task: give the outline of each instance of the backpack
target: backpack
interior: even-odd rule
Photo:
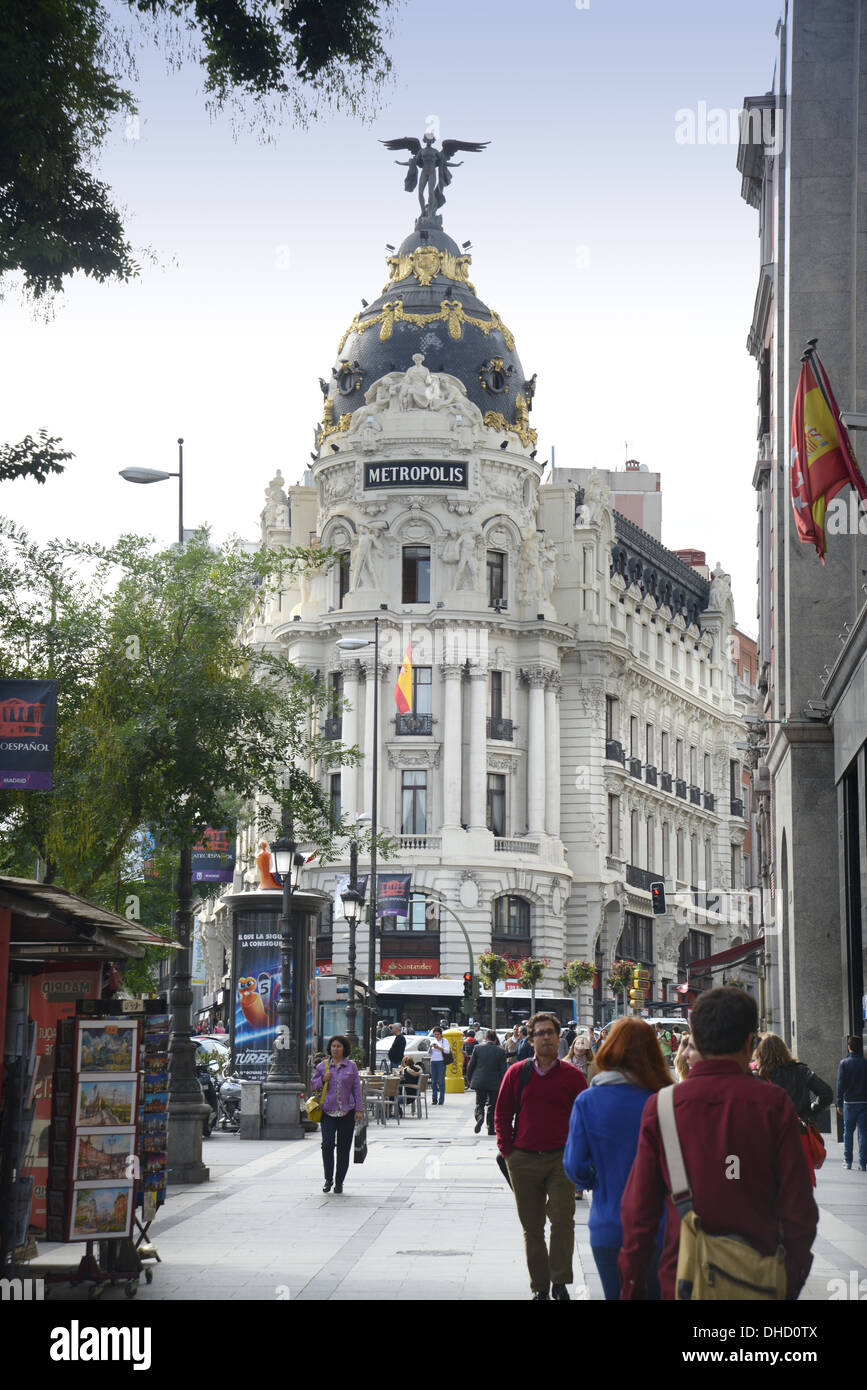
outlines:
[[[658,1092],[657,1107],[661,1135],[671,1182],[671,1197],[680,1217],[680,1228],[675,1297],[677,1301],[785,1301],[787,1282],[784,1248],[779,1244],[774,1255],[764,1256],[740,1235],[711,1235],[705,1231],[692,1204],[692,1196],[678,1135],[674,1107],[674,1085]]]

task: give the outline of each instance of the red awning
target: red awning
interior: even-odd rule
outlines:
[[[765,941],[763,935],[740,945],[704,958],[689,962],[687,967],[688,973],[718,966],[724,966],[746,958],[750,955],[756,953],[764,948]]]

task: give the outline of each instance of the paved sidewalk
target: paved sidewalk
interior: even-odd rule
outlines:
[[[364,1165],[350,1167],[344,1195],[323,1195],[319,1137],[310,1134],[303,1142],[242,1142],[235,1136],[217,1133],[202,1146],[212,1181],[199,1187],[172,1189],[150,1232],[161,1257],[150,1286],[142,1280],[136,1303],[207,1299],[304,1301],[410,1299],[529,1300],[529,1286],[521,1234],[511,1193],[495,1164],[495,1139],[473,1133],[473,1095],[449,1095],[444,1106],[431,1108],[429,1118],[369,1127],[369,1155]],[[841,1146],[832,1141],[816,1194],[822,1211],[812,1273],[802,1299],[850,1298],[867,1296],[867,1174],[843,1171]],[[601,1300],[602,1292],[587,1240],[588,1198],[576,1204],[576,1255],[572,1299]],[[40,1258],[77,1265],[83,1246],[40,1246]],[[51,1302],[85,1298],[84,1289],[59,1286],[51,1290]],[[120,1288],[104,1293],[103,1301],[124,1301]]]

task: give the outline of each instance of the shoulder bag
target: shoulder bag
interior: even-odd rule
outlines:
[[[692,1203],[692,1194],[682,1155],[674,1109],[674,1086],[667,1086],[658,1093],[657,1110],[662,1140],[671,1183],[671,1198],[681,1218],[675,1296],[676,1301],[783,1301],[786,1296],[785,1250],[780,1244],[773,1255],[764,1256],[738,1234],[710,1235],[704,1229]]]
[[[323,1103],[329,1080],[329,1068],[326,1064],[321,1091],[316,1095],[311,1095],[305,1102],[305,1108],[309,1120],[315,1123],[320,1123],[323,1115]]]
[[[512,1129],[512,1137],[513,1143],[517,1129],[521,1106],[523,1092],[529,1080],[533,1065],[534,1059],[526,1059],[522,1067],[518,1085],[518,1090],[516,1100],[516,1106],[513,1118]],[[502,1153],[497,1152],[496,1162],[509,1186],[512,1187],[511,1179],[508,1170],[506,1159]]]

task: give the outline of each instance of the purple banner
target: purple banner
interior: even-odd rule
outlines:
[[[201,841],[192,847],[192,882],[219,882],[232,883],[235,865],[235,827],[231,826],[217,830],[207,826],[202,836]]]
[[[53,767],[57,714],[57,681],[12,680],[0,680],[0,787],[8,789],[35,790],[50,790],[53,785]]]

